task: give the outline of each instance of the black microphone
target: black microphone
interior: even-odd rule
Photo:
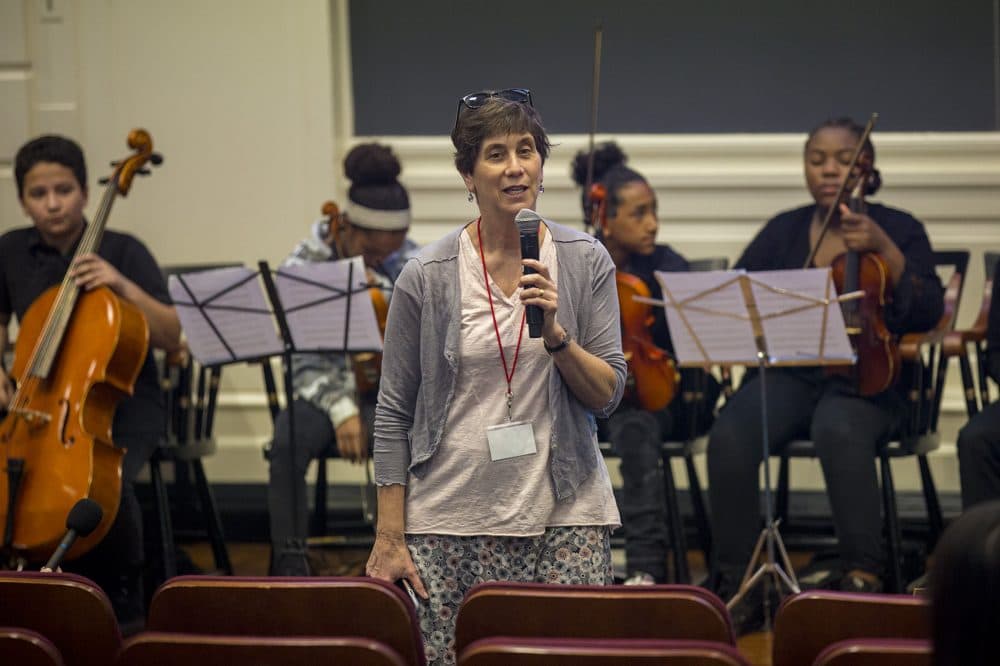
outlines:
[[[539,252],[538,235],[541,218],[535,211],[526,208],[520,210],[515,217],[515,221],[519,226],[521,253],[522,258],[539,260]],[[529,338],[541,338],[544,315],[540,307],[536,305],[529,305],[525,307],[529,331]],[[536,273],[534,269],[525,266],[522,271],[526,274]]]
[[[96,529],[103,517],[103,511],[97,502],[89,498],[83,498],[73,506],[67,517],[66,526],[68,531],[57,548],[41,571],[46,572],[54,571],[59,565],[77,537],[86,537]]]

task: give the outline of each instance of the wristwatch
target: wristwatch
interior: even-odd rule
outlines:
[[[546,352],[550,354],[550,355],[561,351],[567,348],[571,341],[571,336],[565,331],[562,341],[551,347],[543,340],[543,346]]]

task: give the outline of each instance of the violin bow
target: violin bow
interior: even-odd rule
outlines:
[[[593,184],[595,136],[597,129],[598,106],[600,82],[600,74],[603,32],[603,26],[597,25],[594,31],[594,50],[592,80],[591,121],[589,137],[589,148],[584,195],[586,204],[585,209],[588,213],[584,216],[584,230],[589,232],[592,215],[589,212],[592,206],[591,199],[591,188]]]
[[[809,268],[812,263],[817,252],[828,229],[834,213],[838,207],[844,192],[857,164],[865,144],[868,140],[878,118],[878,113],[873,111],[856,146],[847,171],[836,193],[835,202],[827,212],[821,225],[819,235],[802,268]]]

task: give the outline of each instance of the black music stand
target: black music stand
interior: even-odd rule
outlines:
[[[666,306],[668,323],[679,367],[707,367],[713,365],[738,365],[757,366],[761,376],[761,415],[764,482],[765,523],[737,592],[726,604],[731,609],[761,580],[771,580],[781,595],[785,588],[796,594],[800,589],[773,515],[766,387],[766,370],[770,367],[845,365],[856,361],[845,330],[839,302],[860,298],[860,291],[838,297],[829,268],[748,273],[744,271],[717,271],[697,274],[656,272],[665,299],[654,303]],[[764,605],[769,603],[768,595],[764,594]],[[781,562],[776,560],[776,551],[780,552]],[[769,623],[771,614],[764,612]]]
[[[292,375],[292,355],[300,353],[333,353],[382,352],[382,342],[371,299],[367,292],[369,286],[361,257],[351,259],[286,266],[273,271],[265,261],[259,261],[257,272],[245,267],[229,268],[170,277],[169,287],[192,353],[205,366],[215,366],[238,362],[268,361],[271,357],[280,355],[283,359],[286,406],[289,411],[289,441],[293,460],[296,440]],[[289,478],[293,504],[298,502],[293,464]],[[293,531],[299,533],[301,516],[295,513]]]

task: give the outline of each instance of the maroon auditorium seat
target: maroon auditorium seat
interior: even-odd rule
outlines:
[[[251,664],[255,666],[313,666],[317,664],[349,664],[353,666],[405,666],[406,662],[398,653],[381,642],[359,637],[310,637],[228,636],[159,632],[143,632],[127,640],[116,666],[175,666],[180,663],[189,666],[216,666],[232,664]]]
[[[363,637],[379,641],[399,653],[408,664],[424,664],[422,640],[412,602],[398,587],[380,580],[366,577],[268,577],[180,576],[167,581],[156,591],[150,604],[147,627],[151,631],[238,636]]]
[[[877,638],[931,640],[929,602],[925,599],[909,595],[852,593],[814,590],[786,598],[778,610],[775,621],[773,649],[773,666],[801,666],[812,663],[825,647],[846,639]]]
[[[621,586],[590,586],[495,582],[476,585],[468,592],[458,613],[456,629],[456,655],[475,640],[495,636],[567,638],[617,638],[702,640],[736,645],[729,614],[721,600],[703,588],[685,585]]]
[[[51,573],[0,571],[0,625],[20,627],[33,630],[48,639],[58,650],[67,666],[102,664],[113,664],[122,644],[120,630],[109,600],[103,591],[91,580],[75,574],[55,572]]]
[[[475,641],[464,649],[458,659],[459,666],[508,666],[513,663],[522,666],[595,666],[599,665],[644,666],[663,664],[669,666],[747,666],[747,662],[735,647],[724,643],[695,641],[631,639],[530,638],[494,637]]]

